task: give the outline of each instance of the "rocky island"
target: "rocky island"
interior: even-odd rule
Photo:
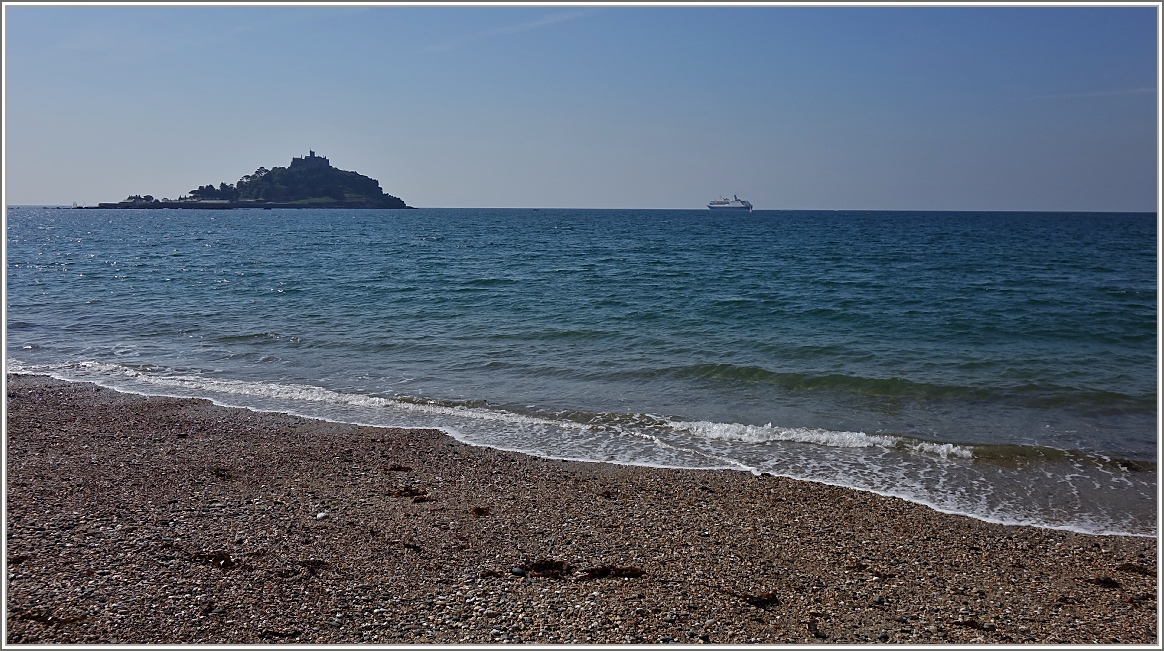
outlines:
[[[216,188],[213,184],[198,187],[176,200],[164,199],[159,200],[150,195],[134,195],[121,202],[98,204],[97,208],[161,209],[166,208],[193,209],[272,208],[350,208],[403,209],[412,208],[399,198],[385,193],[376,180],[352,171],[341,170],[330,165],[328,158],[316,155],[310,150],[307,157],[294,157],[288,167],[259,168],[253,174],[245,175],[235,184],[220,183]]]

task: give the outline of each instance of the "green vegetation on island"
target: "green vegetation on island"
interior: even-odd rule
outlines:
[[[305,158],[294,157],[288,167],[259,168],[252,174],[245,175],[236,184],[202,185],[176,200],[164,199],[158,200],[150,195],[134,195],[119,203],[98,204],[100,208],[223,208],[246,207],[375,208],[401,209],[409,207],[400,198],[384,193],[378,181],[355,172],[333,168],[326,157],[316,156],[313,150]]]

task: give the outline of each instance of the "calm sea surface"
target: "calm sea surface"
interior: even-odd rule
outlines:
[[[790,476],[879,492],[992,521],[1111,533],[1154,534],[1157,508],[1156,215],[1130,214],[759,211],[732,215],[700,210],[265,210],[210,211],[56,210],[15,206],[7,212],[7,367],[143,393],[204,397],[226,404],[367,424],[440,427],[466,442],[553,457],[687,468],[725,468]]]

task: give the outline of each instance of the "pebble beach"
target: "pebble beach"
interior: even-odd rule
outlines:
[[[6,643],[356,644],[367,643],[706,644],[1158,644],[1158,540],[1145,537],[1100,536],[983,522],[898,499],[839,487],[734,471],[695,471],[555,460],[463,444],[438,430],[372,428],[217,406],[205,400],[142,396],[34,375],[8,375],[6,433]]]

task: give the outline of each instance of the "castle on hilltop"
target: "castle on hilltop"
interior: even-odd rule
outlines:
[[[309,150],[308,156],[304,157],[293,157],[290,167],[293,168],[302,167],[308,169],[326,169],[330,167],[329,159],[325,157],[316,156],[314,150]]]

